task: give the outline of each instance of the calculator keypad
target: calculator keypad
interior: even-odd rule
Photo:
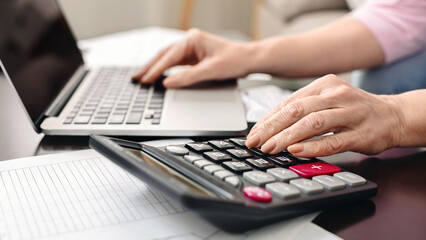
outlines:
[[[335,192],[343,189],[366,184],[366,180],[358,175],[348,172],[341,172],[341,169],[334,165],[314,159],[306,159],[298,158],[285,151],[275,155],[271,155],[263,153],[258,148],[254,149],[249,149],[245,147],[245,139],[241,138],[232,138],[229,140],[217,140],[206,142],[197,142],[189,143],[184,146],[169,146],[165,148],[166,152],[176,156],[182,157],[185,161],[201,169],[210,175],[221,180],[230,186],[236,189],[240,188],[245,197],[258,202],[270,202],[275,197],[284,201],[304,196],[315,196],[324,192],[331,191]]]

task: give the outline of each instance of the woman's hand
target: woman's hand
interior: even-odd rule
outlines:
[[[369,154],[375,154],[399,145],[406,124],[397,99],[391,96],[371,94],[353,86],[334,75],[328,75],[315,81],[309,85],[297,91],[288,98],[282,101],[276,108],[261,119],[253,128],[247,137],[246,145],[250,148],[260,147],[263,152],[274,154],[278,153],[286,149],[296,156],[307,157],[324,156],[346,151],[354,151]],[[330,132],[335,133],[317,140],[304,140]]]
[[[249,73],[250,65],[250,58],[253,50],[252,44],[233,42],[207,33],[196,29],[188,30],[187,36],[182,40],[172,45],[159,53],[155,58],[132,77],[133,81],[138,81],[145,84],[154,82],[166,70],[171,67],[178,65],[193,65],[192,67],[182,72],[172,76],[167,77],[163,82],[165,87],[174,88],[187,86],[199,82],[207,80],[220,80],[230,78],[242,77]]]

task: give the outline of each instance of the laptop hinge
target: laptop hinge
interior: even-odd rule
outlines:
[[[48,117],[58,116],[80,84],[87,74],[88,74],[89,70],[82,66],[80,66],[75,73],[57,96],[47,108],[44,114],[38,119],[36,123],[36,127],[39,128],[44,119]]]

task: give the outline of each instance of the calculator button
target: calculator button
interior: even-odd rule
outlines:
[[[219,149],[227,149],[236,147],[231,143],[231,142],[223,140],[214,140],[207,142],[214,147],[218,148]]]
[[[200,168],[202,168],[209,165],[211,165],[215,164],[207,160],[198,160],[194,162],[194,165]]]
[[[358,186],[363,185],[366,183],[366,179],[360,176],[350,172],[342,172],[334,174],[334,177],[336,177],[340,179],[346,183],[348,185],[353,187],[354,186]]]
[[[241,185],[241,181],[239,177],[237,176],[228,176],[230,177],[226,177],[224,181],[231,185],[235,187],[237,187]]]
[[[297,161],[293,159],[288,156],[272,156],[268,157],[268,159],[277,164],[283,167],[288,167],[297,164]]]
[[[242,172],[250,170],[252,170],[252,167],[245,163],[240,161],[225,161],[227,162],[223,162],[223,166],[231,170],[231,171],[238,172]]]
[[[272,199],[272,194],[268,191],[262,188],[254,186],[248,186],[243,189],[244,194],[246,197],[255,201],[264,202],[270,202]]]
[[[258,171],[251,171],[249,172],[244,172],[243,174],[243,178],[254,184],[259,186],[262,185],[272,182],[276,181],[275,180],[272,176],[264,172]]]
[[[321,183],[319,184],[323,185],[326,189],[331,190],[337,190],[342,189],[345,187],[345,183],[341,180],[335,177],[334,177],[327,175],[322,175],[320,176],[316,176],[311,179],[315,182]]]
[[[240,138],[231,138],[230,141],[231,142],[240,147],[243,147],[244,149],[245,145],[246,139]]]
[[[309,195],[319,193],[323,191],[323,187],[319,183],[311,181],[312,180],[306,179],[295,179],[290,181],[290,184],[295,186],[303,192]]]
[[[186,148],[178,146],[167,146],[166,149],[167,152],[174,155],[181,155],[179,156],[187,155],[189,152]]]
[[[232,172],[225,170],[219,170],[221,171],[217,171],[213,173],[213,175],[223,180],[224,179],[227,177],[231,176],[235,176]]]
[[[250,159],[245,160],[256,168],[262,170],[269,168],[275,167],[275,165],[271,162],[267,160],[259,158],[248,158]]]
[[[318,160],[314,158],[305,158],[297,157],[297,160],[301,163],[309,163],[318,162]]]
[[[189,155],[185,155],[184,158],[186,161],[192,164],[193,162],[199,160],[200,160],[204,159],[198,156]]]
[[[232,160],[232,158],[227,154],[217,151],[212,151],[210,152],[206,152],[202,155],[206,157],[206,158],[215,162],[224,162],[222,161]]]
[[[262,152],[260,148],[251,148],[250,150],[257,155],[261,156],[262,157],[266,157],[271,155]]]
[[[274,168],[266,170],[268,171],[266,172],[271,175],[277,180],[283,182],[287,182],[290,180],[295,179],[299,177],[296,173],[290,170],[283,168]]]
[[[192,151],[199,153],[207,151],[210,151],[214,149],[209,145],[204,143],[196,142],[192,142],[194,143],[189,143],[185,145],[186,147]]]
[[[310,163],[292,166],[289,169],[295,172],[299,175],[303,177],[308,178],[319,175],[328,175],[342,171],[336,166],[328,163],[322,162],[318,162],[320,163]]]
[[[253,157],[253,154],[249,151],[245,149],[230,149],[226,150],[226,152],[231,155],[231,156],[240,160],[247,159],[245,158]]]
[[[276,182],[272,183],[266,184],[266,189],[279,198],[284,199],[294,198],[300,196],[300,191],[295,187],[286,183],[279,182]]]
[[[202,169],[205,171],[209,173],[209,174],[213,174],[215,171],[224,170],[224,168],[218,165],[209,165],[207,166],[206,166]]]

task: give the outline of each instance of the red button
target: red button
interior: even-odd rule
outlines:
[[[311,163],[292,166],[289,169],[295,172],[299,175],[303,177],[308,178],[319,175],[330,175],[334,173],[342,171],[337,166],[327,163],[322,162],[320,163]]]
[[[245,196],[253,200],[261,202],[270,202],[272,199],[272,194],[268,191],[262,188],[255,186],[247,186],[249,187],[245,187],[243,191]]]

